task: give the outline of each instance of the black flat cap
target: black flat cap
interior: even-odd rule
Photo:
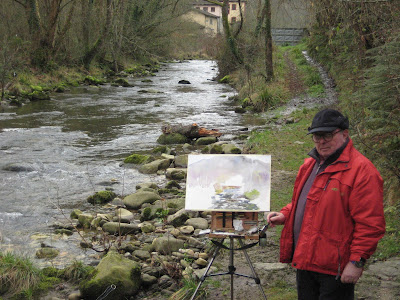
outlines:
[[[349,123],[348,118],[343,116],[339,111],[332,109],[324,109],[316,114],[313,120],[311,125],[308,129],[308,134],[319,132],[331,132],[337,129],[341,129],[343,130],[349,128]]]

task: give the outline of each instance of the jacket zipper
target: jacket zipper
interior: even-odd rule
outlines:
[[[323,190],[326,191],[327,188],[331,180],[332,179],[329,179],[326,184]]]

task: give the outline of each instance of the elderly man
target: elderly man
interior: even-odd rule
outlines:
[[[316,114],[307,132],[312,135],[315,146],[299,170],[294,187],[292,201],[279,212],[270,212],[266,217],[271,226],[284,224],[281,237],[280,261],[286,263],[291,263],[297,270],[297,281],[298,299],[304,300],[323,299],[354,299],[354,286],[362,274],[365,262],[374,252],[385,231],[385,223],[383,209],[383,182],[379,173],[372,163],[355,149],[348,133],[349,122],[338,110],[326,109]]]

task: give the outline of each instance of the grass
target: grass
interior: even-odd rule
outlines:
[[[34,266],[32,262],[28,259],[23,257],[19,257],[9,252],[5,253],[0,252],[0,295],[6,294],[9,295],[15,295],[23,299],[32,299],[34,292],[42,281],[42,275],[40,269]]]

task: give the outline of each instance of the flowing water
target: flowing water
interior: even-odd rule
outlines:
[[[27,250],[33,232],[50,232],[49,226],[62,217],[63,211],[67,216],[72,208],[87,208],[86,198],[95,192],[111,186],[117,194],[124,195],[134,192],[137,184],[146,181],[162,182],[163,176],[154,176],[142,175],[132,168],[126,168],[120,163],[131,153],[149,150],[157,146],[156,140],[161,133],[161,124],[188,124],[195,123],[208,129],[217,129],[224,134],[220,140],[230,140],[241,128],[259,126],[265,122],[262,117],[235,114],[231,97],[235,92],[229,85],[219,84],[212,80],[217,74],[216,65],[211,61],[187,61],[189,62],[165,64],[156,75],[148,78],[127,78],[133,87],[126,88],[107,85],[96,87],[89,86],[74,88],[66,93],[53,95],[50,101],[31,102],[20,108],[0,113],[0,246]],[[189,80],[191,84],[184,85],[178,83],[182,79]],[[143,79],[151,79],[150,83]]]

